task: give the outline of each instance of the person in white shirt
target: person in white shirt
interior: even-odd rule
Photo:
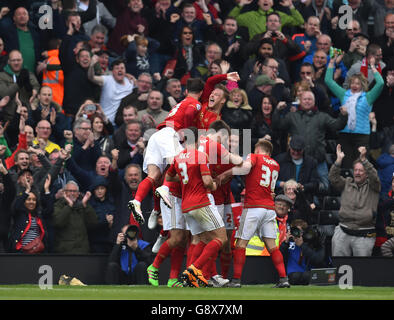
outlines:
[[[134,81],[127,77],[126,72],[125,64],[123,60],[116,60],[111,64],[112,71],[112,75],[95,75],[94,70],[94,65],[98,62],[98,58],[96,55],[92,57],[90,66],[88,72],[88,76],[91,81],[102,87],[100,102],[104,113],[114,126],[115,124],[115,116],[121,101],[123,98],[131,93],[135,86]]]

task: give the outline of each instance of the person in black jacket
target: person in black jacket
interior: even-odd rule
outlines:
[[[109,258],[109,262],[107,267],[106,280],[107,284],[113,284],[117,285],[124,284],[133,284],[142,285],[149,284],[146,270],[151,262],[151,247],[149,243],[138,238],[139,228],[135,225],[124,225],[117,236],[116,243],[113,248]]]
[[[142,180],[142,168],[137,164],[128,164],[124,170],[124,176],[119,173],[117,164],[119,156],[119,151],[115,149],[112,152],[112,162],[109,174],[109,184],[108,188],[114,200],[116,210],[114,216],[113,225],[111,233],[111,241],[115,243],[117,235],[115,232],[121,229],[121,227],[128,223],[132,224],[139,225],[130,212],[130,210],[127,205],[129,200],[134,198],[136,192],[139,184]],[[142,234],[142,238],[152,244],[157,239],[158,233],[148,229],[147,224],[143,224],[141,227]],[[141,205],[142,211],[147,221],[152,210],[152,193],[143,200]]]
[[[287,180],[293,179],[298,183],[300,187],[308,196],[310,201],[313,195],[318,190],[319,184],[319,177],[316,169],[317,165],[317,161],[313,158],[304,154],[305,144],[303,137],[297,135],[292,137],[289,145],[289,149],[287,152],[279,154],[275,159],[280,166],[280,171],[276,186],[279,193]]]
[[[138,120],[130,120],[125,127],[125,131],[126,139],[118,146],[119,150],[119,154],[118,167],[123,170],[128,164],[133,163],[138,164],[142,167],[143,161],[143,154],[145,147],[142,135],[143,134],[142,127],[142,123]]]
[[[110,241],[110,232],[112,227],[114,214],[115,214],[115,206],[112,198],[107,190],[108,190],[108,183],[107,179],[101,176],[97,176],[90,187],[90,191],[93,193],[88,203],[92,206],[96,213],[98,221],[98,226],[89,232],[89,239],[91,252],[98,253],[110,253],[113,244]]]
[[[223,59],[229,62],[234,70],[240,72],[243,65],[246,59],[243,51],[247,43],[249,37],[247,32],[242,32],[245,30],[239,30],[236,18],[231,17],[227,17],[224,21],[223,26],[223,31],[219,33],[216,32],[213,24],[208,26],[209,32],[206,33],[206,40],[212,41],[216,43],[221,47],[223,54]]]
[[[74,122],[73,127],[74,134],[73,143],[72,157],[78,164],[83,170],[92,171],[96,170],[95,165],[98,159],[102,154],[99,141],[95,141],[91,123],[90,119],[80,118]]]
[[[10,218],[11,206],[16,194],[16,190],[15,185],[12,180],[7,170],[3,164],[2,160],[0,160],[0,171],[1,175],[0,192],[0,252],[5,252],[6,246],[7,238],[10,226]]]
[[[261,104],[252,120],[251,127],[251,138],[252,146],[254,146],[260,138],[268,139],[273,145],[273,157],[281,152],[280,139],[279,132],[272,129],[272,115],[274,110],[278,104],[276,100],[271,96],[264,96],[261,101]]]
[[[187,85],[184,77],[193,77],[200,76],[196,68],[196,67],[204,63],[203,49],[203,45],[195,43],[194,32],[190,27],[186,26],[182,28],[182,29],[179,35],[179,41],[176,46],[176,50],[174,56],[176,63],[174,70],[174,78],[180,79],[183,86]]]
[[[35,72],[36,63],[41,57],[41,47],[40,36],[36,26],[31,22],[29,20],[29,15],[27,10],[23,7],[18,7],[13,14],[13,24],[9,18],[0,19],[0,36],[4,39],[5,50],[8,52],[15,50],[21,51],[25,63],[24,66],[31,72]],[[30,47],[28,42],[25,39],[26,36],[31,39],[31,43],[34,47]]]
[[[39,237],[44,244],[44,250],[47,250],[47,234],[45,224],[43,218],[48,218],[52,215],[54,206],[53,197],[51,196],[50,189],[51,178],[48,174],[44,186],[44,192],[39,199],[39,194],[31,190],[32,182],[25,178],[25,183],[26,189],[17,196],[13,206],[13,226],[9,241],[9,248],[10,252],[24,252],[24,246],[28,244],[36,238]]]
[[[73,52],[74,45],[73,44],[73,35],[75,31],[71,23],[69,23],[69,29],[61,44],[59,51],[59,56],[64,74],[64,92],[63,109],[66,115],[74,117],[82,103],[88,98],[92,98],[95,100],[99,100],[100,88],[88,79],[88,71],[91,61],[91,53],[89,49],[85,48],[80,49],[79,51],[75,53],[75,61],[70,55],[69,51]]]

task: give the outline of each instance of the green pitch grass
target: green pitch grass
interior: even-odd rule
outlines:
[[[84,287],[62,286],[54,285],[52,289],[41,290],[38,285],[0,285],[0,299],[3,300],[42,300],[144,300],[257,300],[394,300],[394,287],[353,287],[352,289],[342,290],[337,286],[292,286],[291,288],[277,289],[272,288],[272,285],[246,285],[241,288],[168,288],[164,286],[155,287],[147,286],[88,286]]]

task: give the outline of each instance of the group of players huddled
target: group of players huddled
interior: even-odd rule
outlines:
[[[175,106],[149,139],[144,158],[143,169],[147,176],[140,184],[134,198],[128,204],[135,220],[141,224],[145,222],[140,206],[143,199],[153,190],[156,198],[155,209],[160,210],[163,222],[163,230],[169,231],[170,236],[161,246],[153,262],[147,269],[149,281],[153,286],[159,286],[159,269],[162,262],[171,255],[171,269],[168,283],[169,287],[191,286],[196,287],[241,287],[241,277],[245,261],[245,251],[249,240],[256,234],[264,241],[279,276],[279,283],[274,287],[290,287],[287,277],[282,255],[275,243],[277,232],[276,215],[274,209],[274,189],[279,171],[279,164],[270,157],[273,147],[270,141],[260,139],[254,147],[254,153],[249,154],[245,161],[239,155],[229,151],[230,128],[220,117],[221,110],[228,97],[228,91],[220,82],[225,80],[238,81],[240,76],[235,72],[214,76],[208,79],[206,85],[200,78],[189,78],[186,87],[186,98]],[[233,250],[230,243],[231,235],[234,228],[231,204],[234,200],[230,188],[232,175],[245,175],[245,194],[244,207],[235,236],[236,241]],[[185,252],[187,252],[186,269],[180,274]],[[216,271],[216,259],[220,257],[221,275]],[[233,261],[233,274],[231,282],[228,278],[231,261]]]

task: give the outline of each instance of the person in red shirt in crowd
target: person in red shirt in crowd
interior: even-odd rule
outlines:
[[[223,120],[217,120],[210,124],[207,135],[201,135],[199,141],[199,146],[198,150],[207,154],[209,162],[209,168],[214,179],[220,174],[237,165],[241,165],[243,160],[240,156],[229,152],[224,146],[229,146],[230,128]],[[232,217],[231,205],[225,205],[225,203],[230,203],[230,196],[231,192],[230,183],[226,182],[225,184],[218,186],[216,190],[212,192],[217,209],[225,224],[225,228],[227,233],[227,237],[231,237],[231,233],[234,228]],[[220,257],[222,275],[218,275],[216,268],[216,262],[212,261],[211,265],[204,266],[203,271],[204,276],[212,281],[213,286],[218,287],[224,287],[230,280],[224,279],[223,274],[227,275],[231,260],[231,247],[228,240],[223,245]],[[198,236],[193,238],[192,244],[197,244],[200,240]]]
[[[136,220],[142,224],[146,221],[141,212],[140,204],[152,188],[158,186],[162,179],[166,167],[171,163],[173,159],[183,148],[180,143],[182,139],[180,130],[191,127],[201,109],[201,105],[198,99],[200,98],[204,88],[204,82],[198,78],[190,78],[187,82],[187,96],[171,110],[164,121],[157,126],[158,131],[153,134],[150,138],[147,145],[143,165],[143,171],[147,173],[147,177],[140,183],[134,199],[129,201],[128,206]],[[161,187],[156,189],[155,193],[159,195],[168,207],[172,207],[168,197],[168,188]]]
[[[182,274],[181,278],[185,286],[199,287],[209,285],[203,274],[201,268],[212,261],[216,261],[219,251],[227,240],[226,231],[224,227],[224,223],[215,205],[211,192],[216,190],[216,184],[213,179],[208,164],[208,155],[197,150],[198,142],[198,129],[194,127],[189,127],[185,133],[185,139],[186,149],[176,156],[173,163],[167,171],[165,179],[168,181],[181,181],[182,191],[182,212],[184,213],[186,221],[192,235],[199,235],[200,241],[194,248],[192,257],[187,268]]]
[[[227,285],[231,287],[241,287],[241,276],[246,257],[245,254],[247,244],[256,233],[264,243],[270,254],[272,260],[280,278],[279,283],[274,287],[281,288],[290,287],[286,273],[282,255],[275,243],[277,233],[276,214],[274,208],[274,201],[272,196],[280,168],[278,163],[270,157],[274,146],[268,141],[260,138],[255,146],[254,154],[249,154],[246,161],[244,161],[241,168],[234,167],[232,170],[233,175],[246,175],[245,180],[245,192],[244,209],[241,217],[239,229],[236,234],[236,241],[235,248],[233,252],[234,260],[234,272],[232,281]]]

